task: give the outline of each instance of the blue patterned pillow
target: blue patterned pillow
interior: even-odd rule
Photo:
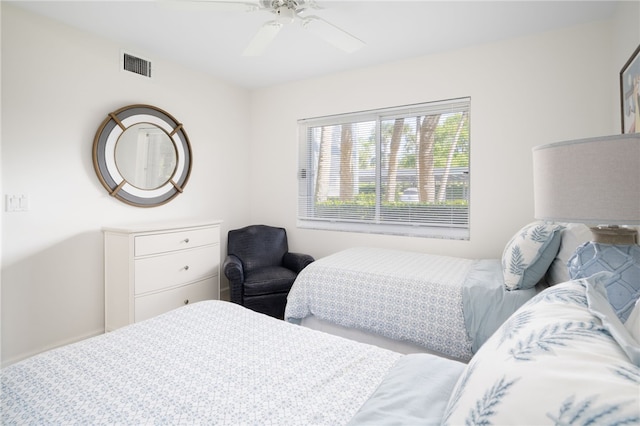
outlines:
[[[467,366],[450,397],[443,421],[445,425],[479,424],[510,425],[522,424],[541,425],[597,424],[602,425],[640,424],[640,368],[633,364],[599,319],[588,310],[585,287],[588,278],[559,284],[544,291],[532,299],[515,313],[501,327],[480,349]]]
[[[532,288],[543,278],[558,252],[561,241],[561,233],[563,226],[558,224],[543,222],[533,222],[516,233],[505,247],[502,257],[502,263],[504,283],[507,290],[515,290]]]
[[[573,279],[589,277],[598,272],[605,271],[612,273],[611,277],[604,284],[609,302],[622,323],[626,321],[632,310],[636,300],[640,299],[640,246],[635,244],[621,245],[604,244],[591,241],[581,245],[567,263],[570,277]]]

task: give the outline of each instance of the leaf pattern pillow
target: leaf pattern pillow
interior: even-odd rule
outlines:
[[[502,256],[502,264],[504,283],[507,290],[529,289],[535,286],[544,276],[559,250],[563,226],[558,224],[543,222],[534,222],[522,228],[517,234],[515,234],[506,246]]]
[[[636,342],[640,344],[640,299],[638,299],[635,304],[634,308],[628,318],[626,322],[624,323],[625,327],[631,334],[636,341]]]
[[[586,279],[562,283],[547,289],[532,299],[513,315],[482,347],[467,366],[452,393],[443,420],[443,425],[513,425],[520,424],[543,425],[630,425],[640,423],[640,368],[633,364],[597,317],[589,311],[585,291]]]

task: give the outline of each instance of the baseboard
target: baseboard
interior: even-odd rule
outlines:
[[[16,357],[14,357],[8,360],[4,360],[1,367],[4,368],[10,365],[44,352],[60,347],[93,337],[104,334],[104,328],[99,329],[81,336],[59,342],[42,348],[42,349],[25,353]]]
[[[220,300],[229,301],[230,301],[230,291],[229,287],[225,287],[225,288],[220,289]]]

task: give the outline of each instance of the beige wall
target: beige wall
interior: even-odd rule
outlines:
[[[611,105],[616,89],[617,73],[612,71],[612,63],[619,64],[621,59],[613,57],[612,48],[618,42],[613,39],[612,22],[606,21],[577,27],[435,55],[258,90],[252,94],[251,131],[252,172],[259,196],[252,199],[253,221],[279,222],[290,230],[290,239],[316,256],[323,256],[344,248],[359,245],[381,246],[476,258],[498,258],[508,240],[519,228],[533,219],[532,168],[531,149],[537,145],[569,139],[618,133],[614,117],[619,111]],[[457,241],[359,234],[301,229],[295,229],[297,140],[296,119],[452,98],[471,96],[471,237],[469,241]]]
[[[27,13],[3,2],[2,7],[2,194],[29,194],[32,203],[29,213],[2,213],[1,339],[3,365],[54,346],[99,333],[103,327],[102,239],[100,228],[106,225],[197,216],[224,219],[222,232],[251,223],[273,223],[288,228],[291,248],[319,257],[353,245],[373,245],[473,257],[499,257],[508,237],[533,216],[531,147],[559,140],[619,132],[618,71],[640,41],[638,2],[624,3],[612,22],[597,23],[556,32],[425,57],[248,92],[219,80],[152,56],[156,77],[150,81],[119,71],[118,54],[123,47],[148,57],[133,46],[123,46]],[[302,118],[457,97],[471,95],[472,157],[471,241],[454,241],[330,232],[296,229],[297,119]],[[91,161],[91,145],[97,128],[108,112],[132,103],[148,103],[166,110],[184,123],[193,147],[194,167],[186,192],[165,206],[149,209],[131,207],[110,198],[97,180]]]
[[[238,188],[248,188],[246,173],[238,159],[247,158],[249,92],[139,51],[132,51],[153,60],[154,77],[151,81],[119,70],[120,48],[128,48],[17,9],[2,2],[2,194],[29,194],[31,207],[27,213],[2,213],[2,361],[6,363],[31,353],[103,331],[102,226],[123,223],[197,217],[223,219],[223,236],[229,228],[244,224],[249,220],[247,198],[238,196]],[[192,145],[193,169],[184,193],[166,205],[148,209],[129,206],[110,197],[97,178],[92,165],[92,142],[99,125],[108,113],[123,106],[137,103],[151,104],[167,111],[183,123]]]
[[[610,73],[616,76],[612,89],[612,108],[616,113],[613,118],[614,120],[613,126],[619,134],[621,129],[620,94],[619,77],[620,71],[640,44],[640,2],[639,0],[621,2],[615,12],[612,22],[612,34],[613,38],[612,53],[613,60],[610,65],[611,67]]]

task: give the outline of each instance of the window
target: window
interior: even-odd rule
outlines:
[[[470,146],[469,119],[470,97],[379,110],[300,120],[298,226],[306,228],[461,239],[469,239],[469,158]]]

